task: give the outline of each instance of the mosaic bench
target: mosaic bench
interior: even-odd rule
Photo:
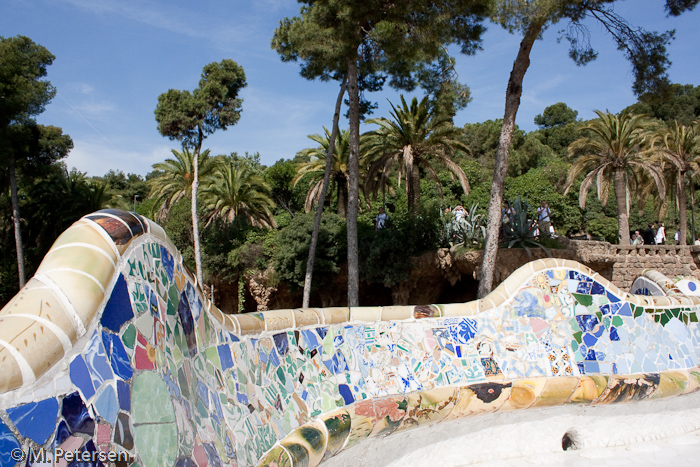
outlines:
[[[136,214],[108,209],[82,218],[60,236],[28,284],[0,312],[0,466],[39,465],[51,458],[59,465],[121,465],[194,467],[243,465],[313,466],[368,439],[482,414],[556,406],[617,404],[685,395],[700,389],[700,325],[700,299],[658,273],[648,272],[635,288],[657,296],[631,295],[579,263],[558,259],[539,260],[523,266],[484,299],[464,304],[283,310],[227,316],[206,300],[162,227]]]

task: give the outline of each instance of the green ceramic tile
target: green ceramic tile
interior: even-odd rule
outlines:
[[[578,303],[586,307],[589,307],[593,305],[593,299],[591,295],[581,294],[575,293],[571,293],[571,294]]]
[[[582,336],[582,332],[580,331],[573,333],[573,336],[577,344],[580,344],[581,342]]]
[[[136,334],[136,330],[133,324],[130,323],[126,328],[122,335],[121,339],[125,346],[130,349],[134,349]]]
[[[615,315],[614,317],[613,315],[612,324],[613,326],[618,327],[623,325],[623,321],[622,317]]]

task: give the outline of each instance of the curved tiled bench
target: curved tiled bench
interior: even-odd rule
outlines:
[[[265,465],[312,466],[367,439],[481,414],[577,404],[596,406],[680,396],[699,389],[700,297],[680,295],[646,296],[628,294],[579,263],[558,259],[537,260],[520,268],[486,298],[465,304],[280,310],[242,315],[225,315],[205,299],[160,226],[133,213],[106,210],[84,217],[60,236],[27,286],[0,311],[0,467],[14,465],[13,448],[33,455],[58,448],[94,459],[120,454],[141,466]],[[671,280],[652,275],[649,279],[671,291]]]

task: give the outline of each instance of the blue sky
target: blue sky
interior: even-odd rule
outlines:
[[[323,125],[330,126],[338,85],[334,82],[308,81],[300,77],[298,64],[282,62],[270,46],[272,34],[282,18],[298,14],[297,0],[198,0],[1,0],[0,5],[0,36],[25,35],[49,49],[56,57],[47,77],[59,92],[38,121],[59,126],[74,139],[75,147],[65,162],[90,175],[102,175],[111,169],[146,175],[154,163],[164,160],[179,143],[159,136],[153,114],[158,95],[170,89],[195,89],[204,64],[229,58],[239,63],[246,72],[248,86],[242,91],[243,111],[239,124],[209,137],[204,144],[213,154],[259,152],[263,163],[269,165],[282,158],[292,158],[299,150],[315,145],[306,135],[321,133]],[[533,48],[517,122],[526,132],[536,129],[532,119],[549,105],[562,101],[579,112],[581,118],[592,118],[596,109],[616,112],[637,101],[631,91],[632,76],[629,65],[599,25],[590,22],[593,46],[600,52],[599,59],[585,67],[576,67],[567,56],[567,44],[557,44],[557,31],[565,25],[553,25]],[[502,118],[506,85],[520,39],[490,24],[481,51],[475,57],[457,56],[459,79],[471,87],[473,101],[454,118],[457,125]],[[631,22],[655,31],[676,28],[676,39],[670,48],[671,66],[669,73],[673,83],[700,85],[700,63],[698,59],[700,8],[679,18],[665,18],[662,0],[629,0],[618,2],[617,10]],[[381,105],[374,116],[389,116],[387,99],[397,103],[399,94],[389,89],[370,96]]]

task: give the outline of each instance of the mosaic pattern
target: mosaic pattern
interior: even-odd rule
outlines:
[[[283,310],[232,316],[224,315],[206,300],[160,227],[134,214],[120,211],[101,211],[82,219],[61,235],[30,283],[0,313],[0,467],[14,465],[13,448],[36,452],[56,448],[84,454],[90,461],[79,465],[101,465],[99,454],[120,453],[130,459],[115,465],[198,467],[271,465],[312,466],[366,439],[453,419],[494,412],[566,404],[611,404],[680,395],[700,389],[700,325],[700,298],[669,293],[668,278],[643,276],[665,295],[656,297],[627,294],[577,262],[555,259],[534,261],[518,270],[485,299],[465,304],[444,305]]]

